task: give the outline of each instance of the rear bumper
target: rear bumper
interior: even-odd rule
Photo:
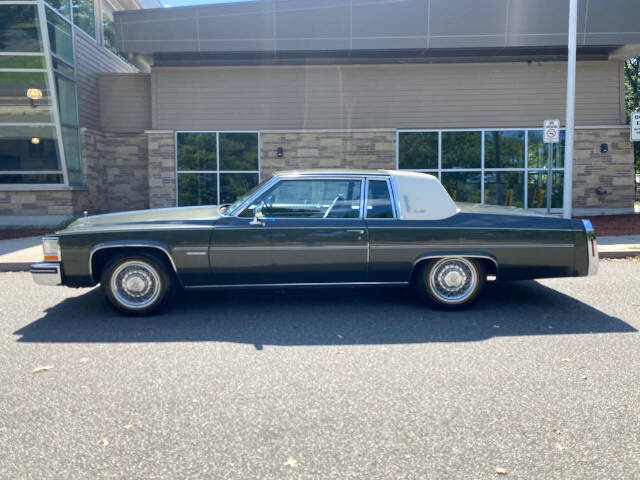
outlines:
[[[38,285],[53,286],[57,286],[62,284],[62,279],[60,263],[56,262],[44,262],[40,263],[31,264],[30,270],[33,279]]]
[[[587,246],[587,252],[588,266],[587,275],[590,276],[594,275],[598,272],[599,257],[595,232],[591,223],[589,220],[584,219],[582,220],[585,230]]]

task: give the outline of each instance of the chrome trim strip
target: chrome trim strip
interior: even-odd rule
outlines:
[[[584,225],[587,247],[588,267],[587,276],[591,276],[596,274],[598,270],[599,262],[599,257],[597,244],[597,240],[596,236],[595,231],[590,221],[586,219],[582,219],[583,227]]]
[[[329,282],[327,283],[282,283],[260,284],[240,284],[218,285],[205,285],[185,286],[184,289],[214,289],[237,288],[277,288],[300,287],[321,287],[344,286],[352,286],[356,287],[361,286],[406,286],[410,282]]]
[[[35,263],[30,266],[30,272],[35,283],[46,286],[57,286],[62,284],[61,266],[59,262],[42,262],[38,263]]]
[[[581,231],[574,229],[557,229],[543,228],[521,227],[498,227],[488,226],[484,227],[462,226],[436,226],[438,225],[430,226],[400,225],[393,227],[399,229],[444,229],[453,230],[457,229],[468,230],[504,230],[527,231],[563,232],[572,232],[576,233]],[[388,226],[371,225],[369,229],[380,229],[389,228]],[[408,220],[405,222],[425,222],[430,220]]]
[[[205,246],[187,246],[183,247],[177,247],[173,248],[174,253],[175,252],[186,251],[207,251],[209,247]]]
[[[347,229],[348,225],[338,226],[330,226],[295,226],[291,227],[287,226],[269,226],[268,229],[282,229],[280,230],[302,229],[306,230],[311,229]],[[255,228],[248,224],[245,226],[227,225],[216,226],[215,228],[219,229],[242,230],[251,230]],[[326,220],[328,219],[314,218],[297,218],[294,220]],[[361,219],[330,219],[333,220],[348,220],[352,221]],[[283,218],[283,221],[290,218]]]
[[[92,258],[95,253],[101,250],[112,248],[125,248],[129,247],[150,248],[154,248],[163,251],[169,259],[175,273],[177,274],[177,268],[175,263],[168,248],[164,246],[152,243],[131,243],[115,241],[113,242],[106,242],[95,245],[91,250],[89,254],[89,259],[88,263],[89,267],[89,274],[92,281],[97,282],[93,275],[92,266]]]
[[[422,256],[413,263],[409,278],[412,278],[415,267],[418,263],[426,259],[435,258],[455,258],[459,257],[468,258],[481,258],[491,260],[495,264],[497,273],[499,271],[499,267],[498,263],[496,259],[489,255],[473,254],[467,254],[462,252],[457,254],[433,254]],[[498,276],[496,273],[496,278]]]
[[[207,254],[207,252],[205,251],[188,251],[184,253],[188,256],[203,256]]]
[[[247,246],[211,247],[210,251],[239,251],[237,250],[246,251],[268,251],[275,250],[279,251],[298,250],[306,250],[310,249],[323,250],[344,250],[367,249],[368,247],[366,243],[361,245],[304,245],[282,246]]]
[[[376,249],[410,249],[417,248],[421,249],[438,248],[455,248],[453,249],[462,248],[532,248],[543,247],[566,248],[571,248],[575,245],[565,243],[563,244],[431,244],[409,245],[373,245],[369,248]]]

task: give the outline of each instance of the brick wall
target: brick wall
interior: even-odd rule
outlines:
[[[148,145],[148,174],[149,184],[148,188],[149,200],[149,208],[171,207],[176,205],[176,176],[175,153],[175,143],[173,131],[147,131]]]
[[[629,127],[593,129],[575,129],[573,184],[573,205],[574,215],[579,215],[617,213],[633,213],[634,191],[634,185],[633,146],[629,139]],[[604,187],[608,192],[604,195],[598,195],[595,190],[599,186]],[[608,153],[600,153],[600,146],[604,143],[608,144]]]
[[[293,169],[326,168],[330,169],[339,168],[394,169],[396,153],[396,135],[395,130],[334,131],[327,130],[288,132],[262,132],[260,136],[261,140],[261,172],[262,178],[269,178],[275,171]],[[283,158],[277,158],[277,147],[283,147]]]

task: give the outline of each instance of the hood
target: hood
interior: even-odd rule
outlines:
[[[68,226],[63,232],[72,232],[80,230],[107,230],[117,228],[123,228],[138,229],[170,225],[195,224],[205,221],[210,222],[220,217],[217,206],[207,206],[183,207],[130,211],[82,217]]]
[[[518,207],[511,207],[492,205],[487,205],[458,202],[456,204],[462,213],[475,213],[501,215],[516,215],[542,217],[551,217],[558,218],[558,215],[547,214],[546,212],[537,211]]]

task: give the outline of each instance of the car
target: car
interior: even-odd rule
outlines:
[[[520,209],[479,205],[457,205],[436,177],[423,173],[388,170],[310,170],[279,172],[230,204],[215,206],[192,206],[106,214],[82,217],[63,230],[43,239],[44,262],[31,265],[31,272],[37,284],[88,287],[100,284],[108,300],[118,311],[132,315],[150,314],[168,303],[177,287],[188,289],[261,287],[412,286],[427,303],[447,310],[470,306],[478,297],[485,282],[594,275],[598,268],[596,233],[588,220],[564,219]]]

